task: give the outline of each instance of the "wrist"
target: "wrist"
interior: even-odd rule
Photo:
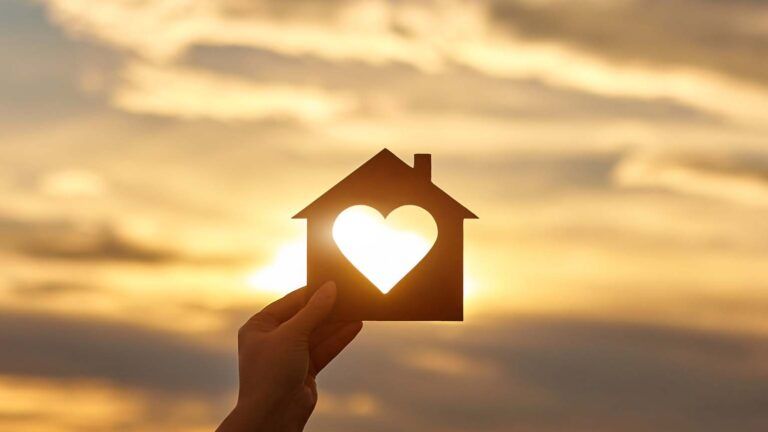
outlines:
[[[267,409],[259,404],[246,403],[242,403],[239,399],[238,402],[219,427],[216,432],[249,432],[261,430],[266,420]]]
[[[269,393],[271,392],[264,391],[264,388],[260,388],[255,391],[251,391],[243,392],[242,390],[239,392],[235,407],[242,410],[252,412],[268,412],[276,403],[276,396]]]

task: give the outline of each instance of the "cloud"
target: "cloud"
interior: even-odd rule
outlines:
[[[321,384],[341,392],[358,388],[374,388],[389,414],[415,430],[469,430],[504,431],[513,423],[518,430],[578,431],[647,430],[653,426],[684,431],[692,430],[717,431],[732,423],[745,430],[758,430],[766,424],[760,406],[765,403],[766,378],[764,364],[768,351],[762,349],[763,338],[710,333],[664,327],[590,321],[567,318],[528,318],[455,326],[414,325],[406,332],[384,325],[367,327],[360,338],[337,364],[333,365]],[[409,346],[455,353],[474,362],[492,362],[498,366],[497,374],[485,375],[441,374],[439,379],[407,364],[396,365],[403,348]],[[318,421],[314,424],[327,426],[323,430],[354,427],[351,423]],[[375,424],[383,430],[392,425],[383,420]],[[360,430],[365,425],[358,422],[354,426]]]
[[[768,165],[754,167],[735,160],[731,161],[721,158],[679,157],[645,154],[636,154],[626,158],[618,164],[614,172],[614,179],[619,186],[630,188],[657,188],[683,194],[706,197],[749,206],[762,207],[768,206]]]
[[[649,100],[668,98],[701,110],[717,113],[735,122],[754,126],[762,124],[768,103],[768,93],[759,86],[720,76],[707,70],[687,67],[665,68],[617,64],[594,53],[581,52],[561,44],[550,42],[530,42],[508,38],[493,37],[464,44],[455,55],[459,62],[491,75],[509,78],[522,78],[537,79],[551,86],[573,89],[604,96],[627,97]]]
[[[307,122],[325,121],[352,110],[355,104],[353,99],[347,96],[335,95],[321,89],[275,84],[259,84],[231,77],[193,69],[142,64],[132,64],[124,74],[124,82],[112,96],[112,102],[116,106],[130,112],[194,119],[205,118],[220,120],[250,120],[289,119]]]
[[[768,10],[762,2],[748,1],[715,2],[703,0],[685,0],[672,2],[661,0],[586,1],[576,4],[566,1],[502,1],[490,1],[491,19],[503,28],[523,38],[540,41],[556,41],[601,55],[616,62],[676,67],[681,65],[712,70],[764,85],[768,84],[768,67],[760,59],[768,54],[768,32],[756,24],[768,14]],[[675,20],[675,25],[670,25],[670,20],[682,16],[686,19]],[[701,43],[704,39],[715,43]]]
[[[90,285],[81,284],[68,281],[43,281],[34,283],[27,281],[23,281],[13,285],[8,288],[8,293],[17,298],[33,302],[44,302],[48,301],[52,298],[74,294],[91,295],[99,289]]]
[[[141,415],[143,402],[141,396],[134,393],[118,390],[103,384],[92,382],[65,382],[59,381],[55,383],[42,379],[0,376],[0,396],[5,402],[0,408],[0,426],[6,431],[38,430],[43,431],[95,431],[99,427],[111,429],[125,427],[131,423],[131,419]]]
[[[513,320],[487,320],[456,325],[408,324],[406,328],[385,323],[368,325],[356,342],[320,376],[320,399],[327,395],[312,420],[314,430],[390,430],[395,425],[408,430],[466,430],[503,431],[513,422],[522,430],[567,430],[571,431],[648,430],[651,426],[682,431],[719,431],[730,425],[744,431],[763,430],[766,425],[764,410],[768,388],[768,351],[764,337],[648,325],[566,318],[521,316]],[[202,398],[217,406],[230,400],[235,391],[235,340],[218,339],[214,345],[165,331],[103,321],[6,312],[0,315],[0,343],[11,348],[0,359],[0,374],[53,379],[97,380],[137,391]],[[419,364],[431,366],[433,374],[402,360],[409,346],[414,354],[430,352],[431,360],[421,356]],[[458,363],[473,370],[477,364],[494,364],[493,373],[453,373]],[[454,364],[448,370],[439,364]]]
[[[14,347],[0,358],[0,374],[60,378],[96,379],[105,380],[131,388],[139,388],[162,392],[171,392],[213,395],[225,393],[233,387],[236,375],[234,345],[226,351],[205,346],[185,336],[137,326],[98,321],[5,311],[0,316],[0,336],[3,346]]]
[[[67,226],[65,222],[48,232],[58,236],[58,238],[45,236],[26,238],[18,235],[21,244],[17,245],[18,250],[27,255],[40,258],[79,261],[117,261],[151,263],[165,263],[175,261],[181,257],[170,251],[134,243],[109,227],[105,226],[95,231],[80,231],[74,226]]]
[[[285,209],[298,209],[384,145],[405,158],[415,150],[435,152],[435,181],[458,198],[465,197],[485,218],[467,228],[467,262],[483,302],[463,325],[371,323],[352,347],[320,377],[322,407],[311,425],[315,430],[534,431],[766,430],[766,338],[735,333],[765,334],[765,210],[760,155],[765,155],[766,92],[759,2],[557,1],[494,2],[282,1],[113,1],[51,0],[34,4],[11,2],[0,8],[44,9],[78,42],[68,42],[35,15],[35,32],[21,33],[18,14],[0,13],[17,68],[6,68],[6,94],[23,102],[6,109],[0,167],[0,240],[5,269],[0,277],[2,313],[0,370],[28,377],[1,385],[27,387],[32,376],[54,389],[64,381],[101,380],[116,388],[229,403],[235,394],[233,329],[266,300],[246,285],[280,281],[283,260],[248,262],[248,269],[229,266],[215,254],[272,256],[282,242],[304,234],[286,218]],[[520,311],[546,309],[641,320],[649,325],[521,316]],[[94,47],[120,60],[100,67],[82,47]],[[482,322],[483,314],[498,307],[515,319]],[[307,99],[329,109],[317,117],[302,105]],[[661,322],[715,329],[716,333],[660,326]],[[59,312],[66,317],[12,313],[10,309]],[[650,153],[655,149],[683,152],[681,157]],[[182,430],[159,422],[145,429]],[[123,391],[86,399],[122,397]],[[90,94],[77,93],[78,78]],[[169,406],[154,400],[157,414]],[[89,407],[61,403],[72,411]]]
[[[103,178],[92,172],[80,169],[66,169],[53,172],[46,175],[40,180],[40,189],[42,193],[50,196],[64,198],[90,198],[102,196],[107,190],[107,185]]]
[[[193,395],[175,394],[171,397],[134,389],[120,388],[106,382],[95,380],[35,378],[1,375],[0,380],[0,396],[4,402],[0,409],[0,428],[6,432],[98,432],[108,430],[118,430],[128,432],[146,432],[159,430],[190,431],[212,430],[229,407],[213,404],[209,400]]]
[[[102,220],[77,219],[50,217],[44,218],[30,218],[8,215],[0,215],[0,247],[32,257],[41,259],[83,262],[118,262],[152,264],[190,263],[200,265],[219,265],[243,263],[251,258],[245,256],[202,254],[179,250],[163,245],[132,237],[123,230],[108,221]]]
[[[318,415],[332,417],[374,417],[380,413],[381,408],[380,406],[381,402],[372,394],[360,392],[347,395],[328,392],[322,395],[319,399],[315,411]]]
[[[181,0],[138,2],[123,0],[103,1],[96,7],[84,0],[48,0],[53,20],[79,35],[87,35],[156,62],[172,63],[194,46],[239,46],[263,49],[299,58],[308,55],[332,61],[360,61],[376,65],[399,63],[410,65],[427,74],[461,65],[492,76],[515,79],[534,79],[549,85],[605,96],[645,99],[671,99],[698,109],[723,115],[735,121],[752,125],[764,124],[768,110],[768,92],[763,86],[726,76],[700,63],[663,64],[618,61],[598,50],[575,46],[567,39],[530,39],[510,30],[493,13],[509,20],[514,14],[499,12],[487,3],[458,1],[389,2],[382,0],[337,1],[324,10],[308,7],[303,1],[297,8],[254,5],[247,14],[234,13],[242,8],[242,3],[219,2],[202,4]],[[166,111],[171,104],[156,102],[160,107],[153,109]]]
[[[684,122],[694,124],[718,122],[717,117],[670,100],[639,100],[634,98],[601,96],[567,89],[555,88],[529,79],[509,79],[490,76],[462,67],[426,74],[419,70],[402,64],[375,65],[356,61],[333,61],[311,56],[299,58],[257,48],[239,47],[197,46],[191,48],[180,61],[198,68],[224,73],[244,79],[271,82],[287,82],[318,86],[334,92],[354,93],[358,98],[360,115],[386,117],[402,114],[430,114],[434,116],[463,115],[469,117],[506,120],[515,119],[535,120],[542,119],[576,120],[588,122],[595,120],[615,121],[633,119],[667,123]],[[470,94],[466,88],[474,89]]]
[[[435,349],[421,349],[404,354],[401,361],[407,366],[430,373],[449,376],[456,375],[480,376],[493,373],[495,368],[492,364],[476,361],[470,357],[452,351]]]
[[[306,2],[297,2],[298,8],[287,6],[269,7],[271,2],[250,5],[248,14],[242,14],[243,1],[227,1],[202,5],[184,0],[165,0],[149,3],[139,3],[123,0],[103,2],[95,9],[82,0],[48,1],[53,20],[76,34],[94,36],[115,46],[132,50],[140,55],[158,60],[167,60],[178,56],[191,46],[200,44],[266,47],[293,55],[313,54],[332,59],[362,59],[375,63],[394,60],[429,68],[440,62],[435,53],[428,47],[412,43],[407,38],[390,31],[390,19],[409,20],[403,14],[428,22],[413,22],[415,26],[438,22],[435,15],[430,13],[422,6],[396,6],[380,1],[342,1],[330,3],[326,8],[306,8]],[[458,10],[442,18],[459,19]],[[427,12],[423,17],[414,16],[421,12]],[[127,27],[125,19],[133,24]]]

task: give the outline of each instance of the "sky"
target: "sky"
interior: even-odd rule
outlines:
[[[0,7],[0,274],[0,430],[11,432],[211,431],[232,405],[236,394],[236,330],[252,313],[305,282],[305,224],[290,217],[384,147],[411,165],[414,153],[432,153],[432,180],[480,217],[465,221],[466,320],[462,323],[368,323],[354,343],[319,377],[320,401],[307,429],[315,432],[417,430],[429,432],[500,431],[763,431],[768,429],[768,28],[768,3],[758,0],[414,0],[257,1],[253,0],[4,0]]]

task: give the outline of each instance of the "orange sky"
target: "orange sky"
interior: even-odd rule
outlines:
[[[373,323],[321,381],[321,402],[310,431],[507,431],[511,423],[523,431],[765,430],[768,387],[768,222],[768,6],[756,1],[666,0],[309,1],[77,0],[10,0],[0,4],[0,138],[0,348],[0,431],[210,430],[234,398],[234,328],[268,301],[304,283],[304,223],[290,217],[384,146],[410,164],[414,153],[433,153],[433,181],[481,217],[465,223],[466,324]]]

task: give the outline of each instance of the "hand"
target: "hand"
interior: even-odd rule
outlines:
[[[302,431],[317,402],[316,375],[352,341],[362,328],[362,322],[338,323],[327,324],[323,322],[330,312],[337,296],[334,282],[325,282],[304,306],[304,288],[295,291],[268,306],[252,317],[241,327],[238,337],[239,363],[239,392],[237,405],[219,427],[217,432],[263,431],[290,432]]]

